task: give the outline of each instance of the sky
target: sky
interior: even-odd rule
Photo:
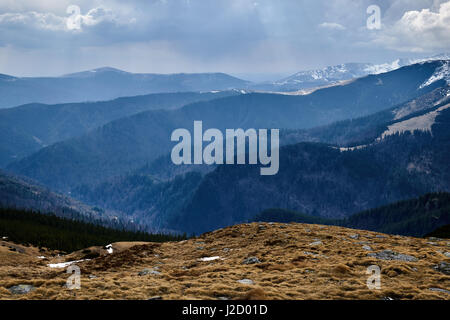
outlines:
[[[0,73],[18,76],[54,76],[107,66],[138,73],[223,72],[250,78],[288,75],[300,71],[349,62],[385,63],[400,58],[416,58],[450,51],[450,1],[443,0],[216,0],[9,0],[0,0]],[[379,20],[375,10],[379,9]]]

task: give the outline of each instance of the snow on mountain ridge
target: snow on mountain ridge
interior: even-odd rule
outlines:
[[[421,89],[432,84],[433,83],[440,80],[445,80],[449,85],[450,83],[450,61],[448,60],[443,62],[441,66],[437,68],[436,69],[432,76],[419,87],[419,89]]]

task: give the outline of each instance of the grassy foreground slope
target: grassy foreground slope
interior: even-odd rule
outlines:
[[[409,299],[450,299],[449,285],[450,277],[448,266],[449,240],[444,241],[388,235],[340,227],[303,224],[253,223],[232,226],[205,234],[197,238],[176,242],[138,244],[122,250],[116,250],[111,254],[106,253],[88,261],[76,262],[81,269],[81,289],[72,291],[64,287],[69,275],[64,268],[51,268],[47,264],[81,259],[76,255],[57,257],[44,261],[30,255],[28,260],[18,260],[25,254],[0,250],[0,299],[198,299]],[[381,268],[381,288],[373,291],[367,287],[367,267],[375,265]],[[35,289],[26,294],[11,294],[11,287],[21,284],[32,285]]]

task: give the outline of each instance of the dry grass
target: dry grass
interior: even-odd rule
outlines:
[[[251,223],[222,229],[186,241],[159,244],[153,243],[113,243],[114,253],[109,255],[103,248],[95,247],[73,253],[65,257],[38,259],[39,252],[34,248],[25,248],[24,252],[12,252],[7,247],[0,247],[0,299],[147,299],[154,296],[160,296],[164,299],[379,299],[386,297],[398,299],[450,299],[449,293],[429,290],[435,288],[450,290],[450,276],[434,270],[433,266],[442,261],[450,261],[443,253],[450,251],[450,242],[446,240],[431,242],[425,239],[397,236],[376,237],[377,233],[329,226],[298,224],[265,224]],[[81,269],[81,290],[69,290],[63,286],[69,276],[64,269],[49,268],[46,264],[70,260],[79,260],[89,253],[95,252],[99,257],[77,264]],[[370,252],[378,252],[387,249],[419,258],[418,262],[388,261],[366,256]],[[378,265],[381,269],[381,290],[369,290],[366,285],[367,277],[366,270],[369,265]],[[33,284],[37,289],[25,295],[12,295],[7,289],[16,284]],[[261,263],[242,264],[243,260],[252,256],[257,257]],[[145,268],[161,272],[157,274],[137,275]],[[236,281],[249,278],[254,284],[242,284]],[[213,261],[201,261],[200,258],[220,256]],[[369,245],[374,251],[367,251],[362,248],[364,244]],[[359,239],[351,239],[350,234],[359,234]],[[317,245],[310,245],[317,240],[322,242]],[[47,257],[51,252],[44,253]]]

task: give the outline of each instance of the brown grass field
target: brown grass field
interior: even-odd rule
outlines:
[[[0,299],[148,299],[156,297],[162,299],[393,299],[450,299],[450,275],[432,267],[442,262],[449,263],[450,240],[417,238],[387,235],[367,231],[347,229],[341,227],[299,224],[263,223],[254,223],[233,226],[215,231],[187,241],[162,243],[114,243],[112,255],[101,247],[94,247],[64,256],[50,256],[56,252],[41,252],[36,248],[19,246],[3,240],[0,247]],[[81,289],[69,290],[65,285],[69,275],[64,268],[50,268],[47,264],[82,259],[87,257],[93,259],[76,263],[81,269]],[[415,257],[417,261],[382,260],[367,254],[389,250]],[[366,283],[369,276],[366,272],[369,265],[378,265],[381,269],[381,289],[369,289]],[[35,289],[25,294],[13,294],[7,289],[20,284],[34,285]],[[244,259],[255,256],[260,262],[250,264],[243,264]],[[253,283],[249,284],[237,282],[243,279],[250,279]],[[16,250],[12,252],[10,246],[15,246]]]

